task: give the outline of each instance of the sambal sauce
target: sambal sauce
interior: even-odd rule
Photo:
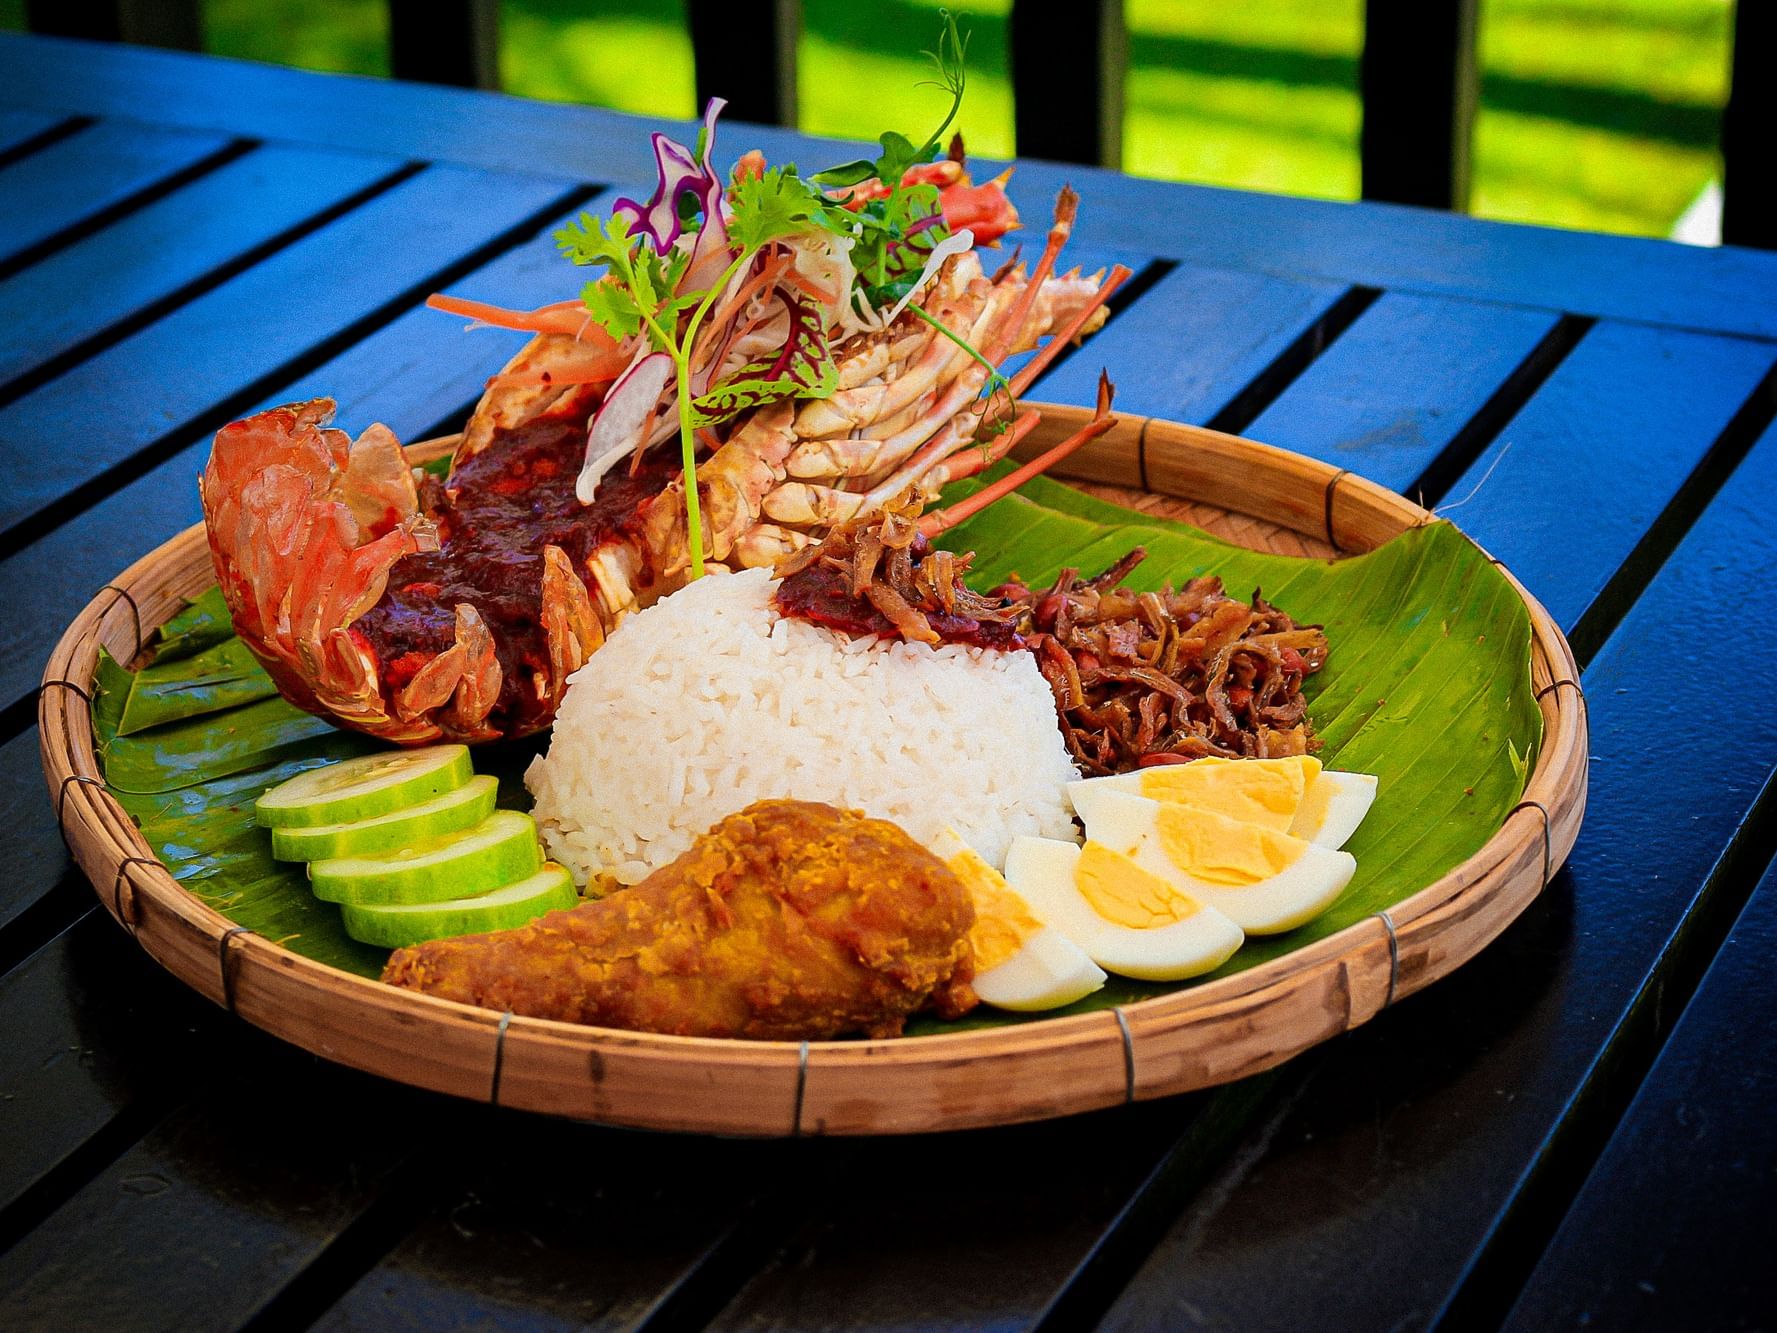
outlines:
[[[892,621],[869,601],[851,596],[848,572],[832,565],[819,562],[782,579],[776,594],[776,604],[782,613],[857,637],[875,636],[891,640],[902,636]],[[921,614],[942,642],[1005,651],[1021,649],[1026,645],[1010,622],[947,613],[921,606]]]
[[[496,435],[486,448],[456,468],[448,486],[430,477],[421,490],[421,507],[438,525],[440,550],[406,556],[393,566],[383,598],[352,625],[378,657],[388,689],[402,688],[422,666],[454,643],[456,605],[472,604],[489,626],[502,672],[501,692],[490,720],[503,734],[521,734],[539,725],[545,708],[531,684],[535,675],[549,673],[549,653],[540,615],[544,547],[559,546],[583,577],[589,555],[602,544],[639,536],[640,508],[680,473],[675,450],[660,450],[644,458],[636,475],[617,468],[605,476],[591,505],[579,504],[574,484],[584,457],[587,435],[584,420],[542,418]]]

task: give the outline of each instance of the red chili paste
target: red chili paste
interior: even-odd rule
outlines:
[[[592,550],[608,541],[640,542],[641,506],[680,472],[673,450],[657,450],[632,477],[624,467],[605,476],[590,506],[580,505],[573,488],[587,448],[585,421],[544,417],[497,435],[485,449],[456,468],[447,486],[432,478],[422,490],[421,507],[439,526],[440,550],[404,557],[393,568],[382,600],[352,624],[377,656],[390,692],[406,684],[421,667],[453,643],[456,604],[472,604],[488,624],[502,670],[501,693],[489,720],[503,735],[522,735],[541,725],[543,710],[532,684],[533,674],[550,670],[546,639],[540,620],[543,549],[553,543],[582,571]]]

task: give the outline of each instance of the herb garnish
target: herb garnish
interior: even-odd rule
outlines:
[[[785,344],[693,393],[693,361],[707,320],[740,287],[767,248],[822,232],[841,239],[856,275],[854,289],[832,294],[835,302],[868,322],[905,307],[989,368],[988,392],[1010,389],[1007,382],[964,338],[909,299],[928,276],[933,251],[950,236],[937,186],[908,175],[931,162],[960,108],[966,85],[966,40],[948,11],[944,11],[937,52],[927,52],[952,103],[942,122],[920,146],[893,130],[880,135],[880,156],[843,164],[802,179],[793,164],[737,174],[726,189],[709,164],[720,101],[712,101],[693,150],[657,133],[653,139],[660,181],[650,201],[619,200],[609,219],[585,215],[555,234],[563,254],[577,265],[605,267],[606,275],[583,286],[582,299],[591,319],[619,342],[640,338],[632,368],[653,352],[670,358],[675,386],[692,579],[706,572],[696,468],[696,430],[782,398],[824,398],[836,391],[838,377],[827,330],[839,314],[785,287],[766,288],[788,316]],[[636,412],[632,401],[616,419],[625,433],[645,432],[653,411]],[[657,377],[637,379],[638,394],[665,380],[664,364]],[[610,403],[624,387],[621,379],[605,400]]]

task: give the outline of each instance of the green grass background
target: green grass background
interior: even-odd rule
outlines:
[[[1663,236],[1719,168],[1719,115],[1725,94],[1730,10],[1727,0],[1482,0],[1483,95],[1475,148],[1474,212],[1488,217]],[[1126,0],[1131,36],[1124,169],[1151,177],[1343,199],[1358,192],[1356,75],[1363,0]],[[520,95],[679,116],[693,113],[691,61],[681,0],[503,0],[502,73],[505,88]],[[805,0],[800,92],[803,129],[871,139],[884,127],[917,134],[939,111],[939,94],[916,86],[924,74],[918,50],[932,44],[941,0]],[[218,53],[329,70],[387,73],[385,0],[207,0],[208,47]],[[973,30],[965,128],[976,151],[1004,156],[1012,150],[1005,22],[1009,0],[947,0]],[[0,0],[0,26],[21,26],[22,0]]]

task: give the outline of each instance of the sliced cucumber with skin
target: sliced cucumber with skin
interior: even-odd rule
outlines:
[[[402,810],[464,785],[474,775],[469,754],[465,745],[453,744],[367,755],[304,772],[265,792],[256,803],[256,817],[262,826],[276,828],[329,826],[365,820]]]
[[[531,816],[508,810],[499,810],[472,828],[408,848],[374,856],[351,856],[310,862],[311,889],[319,899],[345,904],[372,905],[422,904],[467,898],[505,886],[536,873],[543,862],[535,824]]]
[[[342,905],[342,916],[346,932],[360,942],[393,949],[453,936],[519,927],[552,910],[574,907],[580,901],[568,870],[550,861],[536,873],[490,893],[434,903],[393,906]]]
[[[448,834],[472,828],[493,814],[499,782],[491,776],[479,776],[442,795],[400,811],[369,820],[303,828],[274,828],[271,832],[273,857],[287,861],[306,861],[382,854],[418,846]]]

